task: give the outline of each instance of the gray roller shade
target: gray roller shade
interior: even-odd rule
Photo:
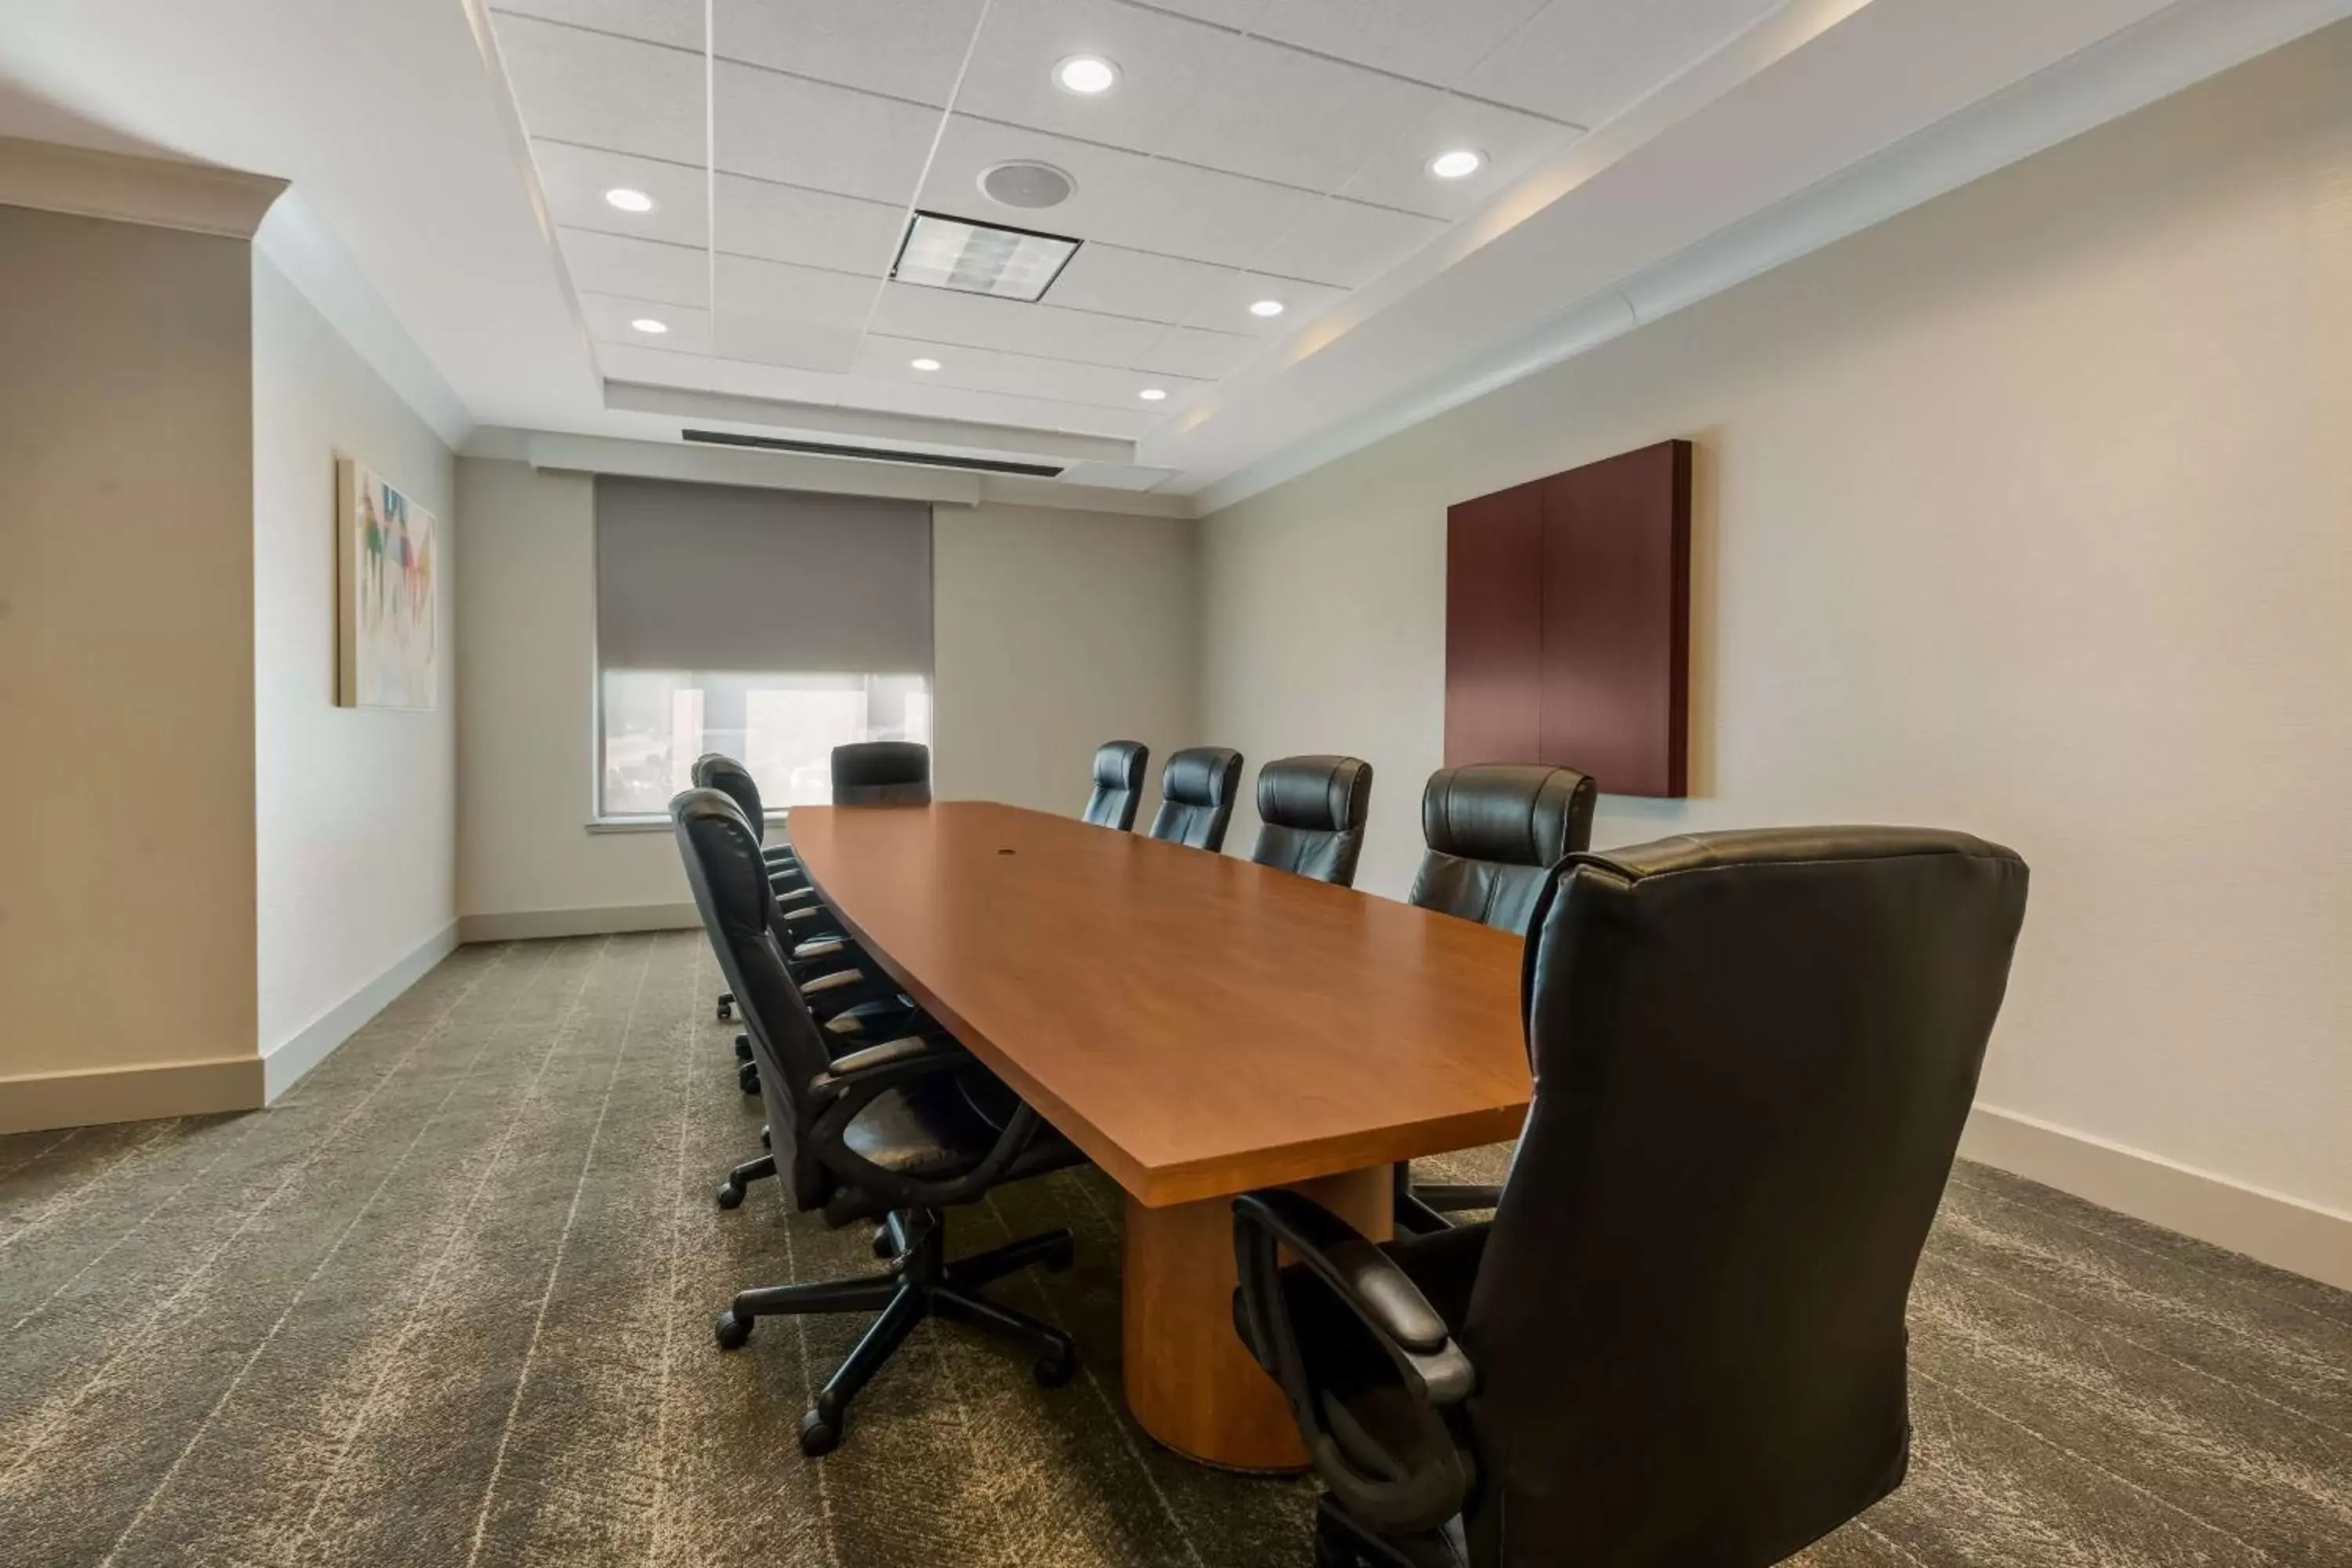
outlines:
[[[599,475],[595,482],[599,667],[607,669],[930,674],[932,666],[931,517],[928,503]]]

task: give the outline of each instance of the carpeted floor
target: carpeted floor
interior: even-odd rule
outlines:
[[[1087,1369],[1065,1390],[1037,1389],[1024,1361],[952,1329],[928,1324],[856,1405],[842,1451],[810,1464],[793,1442],[809,1380],[846,1349],[855,1320],[769,1321],[736,1355],[714,1349],[709,1319],[738,1286],[866,1270],[866,1236],[784,1218],[769,1185],[731,1214],[709,1197],[725,1166],[756,1151],[757,1105],[740,1095],[704,940],[688,932],[462,949],[266,1113],[0,1138],[0,1563],[386,1564],[1129,1565],[1220,1568],[1306,1563],[1307,1484],[1221,1476],[1157,1450],[1123,1418],[1117,1357],[1117,1194],[1094,1174],[1049,1177],[954,1216],[960,1248],[1066,1223],[1080,1237],[1076,1270],[1006,1281],[1004,1298],[1073,1331]],[[1968,1165],[1956,1175],[1913,1300],[1915,1464],[1901,1492],[1803,1557],[1811,1564],[2352,1564],[2352,1299],[2007,1176]],[[1500,1163],[1491,1150],[1442,1163],[1465,1178]]]

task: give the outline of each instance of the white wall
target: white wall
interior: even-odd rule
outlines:
[[[257,252],[252,264],[254,625],[253,647],[258,1037],[277,1093],[455,943],[457,839],[455,610],[451,565],[457,528],[452,452],[280,273]],[[436,515],[439,531],[440,695],[434,711],[351,710],[336,706],[336,458],[358,458]]]
[[[239,240],[0,205],[0,1131],[250,1106],[260,1099],[254,1027],[252,590],[247,250]]]
[[[459,691],[459,903],[468,938],[692,922],[689,898],[668,831],[593,833],[594,568],[593,479],[504,459],[463,458],[459,461],[458,637],[467,653]],[[1195,740],[1194,524],[1190,521],[988,504],[935,509],[935,789],[943,797],[986,797],[1074,814],[1085,805],[1093,750],[1103,740],[1129,735],[1149,741],[1157,755]]]
[[[2269,1255],[2352,1282],[2352,1229],[2314,1216],[2352,1208],[2352,26],[2336,28],[1219,514],[1204,524],[1202,730],[1257,758],[1313,749],[1356,752],[1378,769],[1363,885],[1401,894],[1418,853],[1418,789],[1441,755],[1446,504],[1670,436],[1697,442],[1692,800],[1602,799],[1595,842],[1625,843],[1689,827],[1847,820],[1946,824],[2012,844],[2034,868],[2028,923],[1981,1093],[2017,1129],[2106,1152],[2143,1176],[2087,1194],[2258,1250],[2257,1211],[2298,1232]],[[2166,1162],[2224,1178],[2220,1221],[2146,1197]],[[2294,1199],[2294,1214],[2242,1189]]]
[[[1093,752],[1107,739],[1139,739],[1151,748],[1150,781],[1138,817],[1143,823],[1156,805],[1158,769],[1171,751],[1199,742],[1196,586],[1198,525],[1189,521],[985,504],[971,508],[939,507],[934,513],[934,597],[936,651],[935,791],[942,797],[991,799],[1071,816],[1082,809],[1089,791]]]

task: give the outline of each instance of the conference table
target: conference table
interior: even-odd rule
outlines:
[[[913,997],[1078,1147],[1127,1194],[1122,1247],[1123,1381],[1131,1414],[1159,1443],[1197,1459],[1238,1470],[1295,1470],[1308,1459],[1277,1386],[1248,1355],[1233,1325],[1232,1195],[1279,1185],[1309,1194],[1377,1239],[1390,1236],[1395,1163],[1516,1136],[1531,1094],[1518,1015],[1521,941],[1505,932],[1235,858],[1003,804],[956,801],[919,807],[793,807],[790,837],[802,865],[845,925]]]

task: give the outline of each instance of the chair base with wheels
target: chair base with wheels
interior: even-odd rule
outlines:
[[[1066,1228],[1046,1232],[950,1263],[945,1257],[945,1225],[935,1210],[893,1211],[875,1237],[876,1253],[890,1260],[887,1271],[856,1279],[758,1288],[739,1292],[715,1322],[716,1342],[723,1352],[742,1347],[759,1317],[852,1311],[878,1313],[859,1341],[824,1384],[800,1423],[800,1446],[811,1458],[829,1452],[839,1443],[850,1401],[925,1318],[934,1316],[968,1324],[1010,1341],[1034,1355],[1033,1374],[1042,1386],[1059,1387],[1076,1371],[1076,1350],[1068,1335],[1037,1319],[999,1304],[980,1292],[988,1282],[1040,1263],[1053,1272],[1068,1268],[1074,1257],[1074,1239]]]
[[[1396,1163],[1392,1204],[1396,1229],[1406,1234],[1426,1235],[1450,1228],[1458,1223],[1449,1216],[1466,1212],[1492,1211],[1500,1205],[1501,1186],[1413,1183],[1407,1161]]]

